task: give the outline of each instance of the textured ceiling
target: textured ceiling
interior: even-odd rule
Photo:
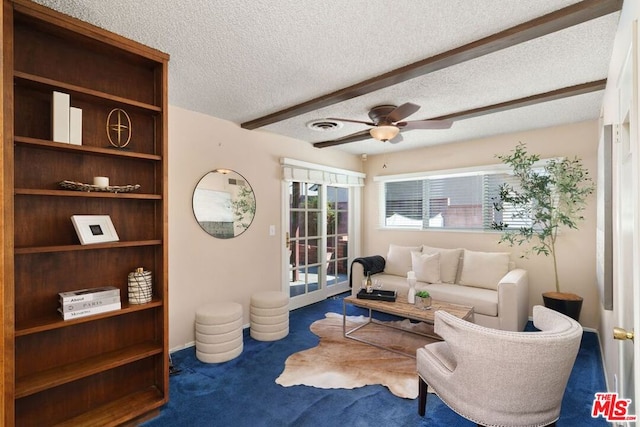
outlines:
[[[146,0],[36,0],[42,4],[171,54],[169,73],[169,103],[241,124],[324,95],[429,57],[451,50],[578,2],[574,0],[326,0],[322,1],[306,0]],[[320,131],[309,129],[306,123],[328,117],[368,120],[367,113],[372,106],[411,102],[422,106],[409,120],[425,119],[494,104],[606,78],[619,12],[614,13],[376,91],[271,124],[258,129],[300,139],[302,144],[338,138],[368,128],[364,125],[346,123],[338,130]],[[369,139],[324,149],[373,154],[593,119],[599,116],[603,94],[602,90],[577,96],[458,121],[449,130],[415,130],[403,132],[403,141],[396,145]]]

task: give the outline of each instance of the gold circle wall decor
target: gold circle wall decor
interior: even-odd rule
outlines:
[[[108,113],[106,124],[106,130],[109,142],[113,146],[117,148],[124,148],[129,144],[132,133],[132,126],[130,117],[125,110],[119,108],[115,108]]]

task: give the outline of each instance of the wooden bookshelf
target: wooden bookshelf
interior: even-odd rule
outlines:
[[[0,239],[2,243],[2,339],[0,343],[0,390],[2,426],[35,425],[112,426],[133,423],[154,415],[168,400],[168,382],[167,163],[167,75],[168,55],[26,0],[3,0],[2,19],[2,156]],[[122,309],[66,321],[58,314],[58,293],[108,285],[120,287]],[[52,141],[52,95],[54,91],[70,94],[71,106],[82,109],[82,146]],[[121,240],[117,242],[81,245],[69,217],[76,215],[109,215]],[[138,305],[127,304],[127,275],[139,266],[153,273],[153,301]],[[109,112],[117,108],[127,111],[132,123],[132,140],[125,149],[111,146],[106,132]],[[112,185],[140,184],[139,190],[123,193],[72,191],[58,185],[65,180],[91,184],[93,176],[108,176]]]

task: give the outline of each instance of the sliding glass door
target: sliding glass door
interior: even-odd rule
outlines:
[[[286,237],[287,256],[288,260],[286,267],[286,285],[294,308],[320,301],[331,295],[346,291],[348,287],[349,241],[349,199],[350,192],[348,188],[306,182],[290,181],[285,183],[288,201],[285,215],[287,219],[288,229]]]
[[[327,260],[327,276],[326,274],[328,293],[331,295],[347,290],[349,258],[349,189],[343,187],[327,186],[326,190],[327,200],[326,222]]]
[[[290,295],[290,310],[326,299],[330,296],[350,290],[348,273],[351,259],[360,252],[361,201],[365,175],[361,173],[287,158],[282,158],[281,162],[282,168],[282,274],[282,289]]]
[[[322,267],[324,243],[324,224],[322,220],[322,185],[298,182],[289,182],[289,229],[287,238],[289,251],[289,291],[290,297],[305,295],[321,291],[325,272]],[[324,295],[316,295],[321,299]]]

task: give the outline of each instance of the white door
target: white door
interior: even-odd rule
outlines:
[[[360,254],[362,187],[365,177],[364,173],[330,167],[291,159],[284,158],[280,160],[283,167],[282,196],[282,249],[281,282],[282,290],[290,295],[290,310],[324,300],[330,296],[350,290],[348,269],[355,254]]]
[[[284,209],[283,229],[286,230],[283,258],[285,262],[283,266],[283,287],[290,297],[290,310],[323,300],[330,296],[349,290],[348,271],[351,249],[349,244],[352,226],[351,220],[351,188],[332,185],[293,181],[283,182],[283,198],[286,202]]]
[[[352,209],[351,196],[352,192],[350,188],[331,185],[326,185],[326,209],[325,220],[326,218],[327,268],[326,278],[327,284],[327,292],[329,296],[338,294],[350,290],[349,286],[350,246],[353,235],[352,230],[351,213]]]
[[[638,295],[637,282],[638,269],[634,266],[637,253],[634,249],[638,231],[637,223],[634,217],[634,200],[638,199],[637,187],[634,183],[634,163],[637,159],[629,152],[622,160],[623,152],[619,156],[618,189],[618,202],[619,240],[616,246],[618,250],[617,257],[618,272],[617,277],[617,292],[616,299],[618,326],[627,330],[640,331],[640,328],[634,327],[635,322],[634,303]],[[637,341],[619,341],[618,346],[619,361],[618,384],[620,396],[629,399],[633,399],[632,405],[639,399],[635,394],[634,365],[634,354]],[[620,128],[621,132],[620,137],[629,137],[628,123]],[[635,408],[631,407],[629,413],[635,414]]]
[[[327,295],[326,276],[327,269],[326,232],[326,223],[324,219],[326,215],[325,190],[324,185],[305,182],[292,181],[283,183],[286,203],[284,215],[284,230],[286,230],[285,256],[286,264],[283,268],[284,274],[284,286],[290,297],[290,309],[294,309],[326,299]]]
[[[640,270],[637,264],[640,254],[640,202],[639,167],[638,108],[638,43],[637,25],[634,25],[633,43],[620,75],[618,91],[619,97],[619,124],[616,130],[613,158],[615,162],[615,193],[617,197],[614,218],[617,240],[614,244],[615,282],[615,294],[614,308],[617,313],[618,326],[629,331],[640,331],[640,312],[634,308],[640,296]],[[621,398],[633,400],[627,414],[636,415],[640,400],[640,391],[635,385],[640,383],[638,376],[640,372],[639,360],[633,356],[640,353],[640,340],[618,341],[618,391]]]

